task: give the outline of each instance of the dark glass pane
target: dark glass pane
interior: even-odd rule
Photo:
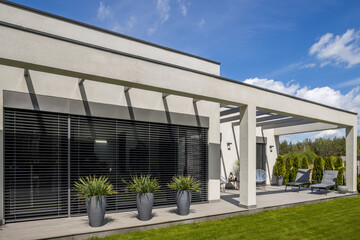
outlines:
[[[68,185],[67,174],[67,117],[55,114],[23,111],[17,111],[6,109],[5,112],[5,181],[5,217],[7,221],[15,220],[23,218],[29,218],[49,216],[55,215],[60,216],[67,214],[67,189]]]

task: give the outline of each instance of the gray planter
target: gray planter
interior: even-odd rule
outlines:
[[[283,177],[277,177],[277,184],[278,186],[282,186],[283,184]]]
[[[338,191],[338,193],[343,194],[347,193],[348,192],[348,188],[347,187],[343,185],[339,185],[338,187],[337,185]]]
[[[87,212],[89,220],[89,225],[93,227],[99,227],[103,225],[104,224],[104,220],[106,208],[106,199],[105,195],[100,197],[91,197],[90,199],[86,199],[86,204]]]
[[[154,200],[154,194],[152,193],[137,193],[136,199],[137,203],[138,215],[138,219],[144,221],[150,220],[152,217],[152,212]]]
[[[176,199],[179,215],[188,215],[189,213],[191,201],[191,191],[183,190],[179,191],[177,191]]]

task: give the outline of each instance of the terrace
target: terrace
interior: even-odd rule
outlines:
[[[268,186],[263,190],[257,190],[257,208],[249,210],[245,208],[238,207],[239,203],[239,197],[238,190],[228,190],[221,194],[221,200],[216,202],[192,205],[190,214],[187,216],[180,216],[176,214],[176,206],[157,208],[153,210],[154,217],[149,221],[143,222],[137,219],[137,211],[135,210],[117,213],[108,213],[106,216],[106,224],[98,228],[93,228],[89,226],[87,216],[53,219],[6,224],[0,228],[0,239],[10,239],[14,240],[19,239],[23,240],[30,239],[84,239],[95,236],[100,237],[109,235],[169,226],[210,220],[214,220],[237,215],[256,213],[266,210],[289,207],[304,204],[326,201],[337,198],[352,197],[358,196],[353,193],[342,194],[332,191],[325,195],[323,191],[313,193],[308,189],[303,189],[299,192],[290,190],[285,192],[284,187]]]

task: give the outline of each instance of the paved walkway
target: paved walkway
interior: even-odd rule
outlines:
[[[106,224],[98,228],[93,228],[89,226],[87,216],[44,220],[15,223],[10,223],[0,227],[0,240],[6,240],[47,239],[51,238],[72,239],[82,239],[94,236],[105,236],[111,234],[128,232],[168,226],[176,224],[187,223],[209,220],[213,220],[235,215],[258,212],[267,209],[286,207],[301,204],[321,201],[335,198],[355,196],[357,194],[349,194],[343,195],[336,192],[329,192],[326,196],[323,192],[311,194],[309,190],[302,190],[298,192],[291,190],[284,192],[284,187],[277,187],[269,186],[265,189],[257,191],[257,208],[250,210],[238,207],[239,201],[238,191],[232,190],[227,191],[221,194],[221,200],[217,202],[201,204],[195,204],[191,206],[191,213],[187,216],[180,216],[176,214],[176,207],[158,208],[153,210],[154,217],[150,220],[145,222],[138,220],[136,211],[106,214]]]

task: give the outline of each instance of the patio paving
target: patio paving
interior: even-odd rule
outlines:
[[[14,223],[10,223],[0,227],[0,239],[3,240],[49,239],[53,238],[60,239],[81,239],[88,238],[92,236],[103,236],[120,233],[150,229],[180,224],[211,220],[242,214],[247,214],[259,212],[268,209],[272,209],[292,206],[302,204],[330,200],[330,199],[355,196],[358,194],[339,194],[333,191],[325,195],[324,191],[311,193],[310,189],[303,189],[298,192],[289,188],[288,192],[284,192],[284,187],[267,186],[264,190],[257,190],[257,208],[250,210],[238,207],[239,201],[238,190],[228,190],[221,194],[221,200],[216,202],[200,204],[193,204],[191,207],[191,213],[187,216],[180,216],[176,214],[176,206],[159,208],[153,210],[154,217],[151,220],[144,222],[137,219],[137,211],[131,211],[116,213],[110,213],[106,215],[106,224],[98,228],[93,228],[89,226],[87,216],[43,220]]]

